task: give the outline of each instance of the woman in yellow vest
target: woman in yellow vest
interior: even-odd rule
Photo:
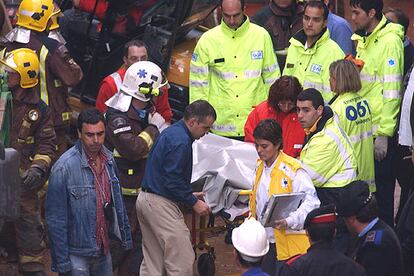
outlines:
[[[262,262],[262,270],[271,275],[275,275],[275,269],[277,270],[277,261],[284,261],[299,254],[305,254],[310,245],[308,239],[303,229],[304,221],[308,213],[315,208],[319,207],[320,203],[310,176],[302,169],[299,161],[289,156],[282,151],[282,131],[280,125],[272,119],[267,119],[261,121],[254,130],[253,135],[257,152],[259,156],[258,165],[256,169],[253,190],[249,203],[251,215],[259,220],[265,205],[271,195],[298,192],[302,192],[306,193],[305,199],[297,210],[289,214],[287,218],[273,222],[275,226],[266,228],[267,233],[270,244],[270,249],[268,253],[264,258]]]
[[[358,179],[366,181],[369,185],[371,193],[376,191],[375,183],[374,160],[374,150],[373,127],[372,122],[371,107],[368,102],[359,92],[361,88],[361,83],[359,71],[357,67],[352,61],[346,60],[339,60],[332,63],[329,68],[330,74],[330,83],[331,89],[336,95],[329,104],[331,108],[338,116],[340,125],[345,132],[349,137],[351,143],[356,157],[358,170]]]

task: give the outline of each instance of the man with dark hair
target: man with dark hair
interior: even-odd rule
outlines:
[[[252,22],[257,24],[265,28],[272,38],[273,46],[280,69],[284,69],[288,48],[290,44],[289,41],[292,36],[302,29],[303,25],[302,20],[304,9],[303,3],[295,0],[271,0],[269,4],[257,12],[252,18]]]
[[[361,71],[361,78],[362,88],[358,94],[367,100],[372,114],[374,142],[375,170],[375,181],[377,189],[376,195],[378,200],[379,216],[391,226],[394,227],[394,198],[397,146],[396,131],[401,99],[401,92],[404,61],[403,43],[404,31],[402,25],[389,22],[382,13],[383,5],[383,0],[351,0],[352,19],[356,27],[356,31],[351,38],[357,42],[357,54],[356,58],[364,61],[364,65]]]
[[[284,75],[296,76],[304,88],[315,88],[321,92],[326,103],[334,96],[330,90],[329,81],[329,67],[332,62],[345,57],[344,53],[335,41],[331,40],[327,28],[327,20],[329,11],[326,5],[320,1],[310,1],[305,4],[303,20],[303,29],[294,35],[290,40],[291,45],[289,47],[285,67],[283,71]]]
[[[208,100],[217,111],[218,118],[212,129],[215,134],[241,140],[245,137],[243,127],[252,107],[266,100],[270,85],[280,76],[280,72],[273,49],[271,38],[265,29],[250,22],[249,17],[245,15],[243,3],[239,0],[221,0],[222,19],[221,24],[203,34],[195,47],[191,62],[190,75],[190,102],[200,99]]]
[[[382,220],[378,218],[376,197],[369,190],[368,184],[363,181],[354,181],[349,184],[340,192],[337,208],[338,214],[344,217],[346,225],[351,233],[356,236],[355,242],[349,248],[347,255],[364,267],[368,276],[404,276],[403,261],[400,243],[393,229]]]
[[[306,254],[294,257],[285,263],[280,276],[329,276],[333,275],[338,276],[365,276],[364,269],[351,259],[334,249],[333,244],[333,239],[335,235],[336,229],[335,223],[336,219],[335,209],[334,205],[328,205],[313,210],[307,215],[304,227],[309,238],[311,245]]]
[[[130,249],[132,245],[130,229],[121,194],[121,190],[113,157],[110,151],[103,146],[105,135],[104,116],[97,109],[86,109],[79,114],[77,126],[79,139],[75,145],[64,153],[53,166],[49,182],[46,203],[46,219],[52,259],[52,270],[62,275],[91,275],[101,276],[112,275],[112,264],[109,246],[110,235],[118,239],[125,249]]]
[[[142,40],[131,40],[125,44],[124,48],[123,65],[115,72],[104,78],[101,83],[95,105],[97,109],[103,113],[105,113],[108,107],[105,102],[118,92],[119,92],[125,76],[126,70],[133,64],[140,61],[148,61],[148,53],[146,45]],[[165,86],[161,91],[160,95],[152,99],[153,104],[158,113],[164,118],[166,122],[171,123],[172,115],[172,111],[168,101],[168,90]]]
[[[216,113],[214,109],[207,101],[197,100],[186,107],[183,119],[163,131],[153,145],[149,154],[141,187],[142,191],[139,193],[136,205],[137,214],[142,233],[144,259],[140,269],[140,276],[160,276],[164,275],[185,276],[193,276],[194,251],[191,244],[189,232],[178,204],[183,204],[191,208],[199,215],[204,216],[210,214],[210,208],[202,199],[202,194],[193,194],[191,186],[192,164],[192,143],[208,133],[216,118]]]
[[[332,204],[336,204],[339,192],[351,181],[357,179],[357,164],[349,138],[345,133],[339,124],[336,115],[329,106],[324,106],[322,97],[318,90],[312,89],[306,89],[299,94],[297,102],[298,118],[306,134],[305,143],[300,155],[300,159],[303,167],[311,177],[322,206]],[[345,251],[347,240],[349,236],[343,223],[342,219],[337,220],[338,234],[335,239],[335,247],[341,251]]]

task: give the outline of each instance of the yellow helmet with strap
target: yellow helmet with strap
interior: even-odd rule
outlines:
[[[54,7],[54,11],[52,16],[51,19],[52,23],[50,27],[49,26],[49,31],[55,30],[59,28],[59,24],[58,19],[59,17],[63,16],[61,10],[57,4],[55,3]]]
[[[54,11],[54,5],[52,0],[22,0],[19,6],[17,14],[17,25],[21,26],[34,31],[43,32],[46,28],[49,20],[53,15],[59,13]]]
[[[35,86],[38,84],[39,66],[39,60],[37,54],[33,50],[26,48],[20,48],[7,53],[4,58],[0,59],[0,62],[7,67],[12,69],[17,72],[20,76],[20,86],[23,88],[30,88]]]

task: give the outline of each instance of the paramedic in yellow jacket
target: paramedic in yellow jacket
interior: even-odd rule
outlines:
[[[336,94],[330,103],[330,107],[338,116],[339,121],[342,128],[348,136],[353,147],[358,169],[358,178],[368,183],[372,193],[376,191],[375,183],[374,160],[374,147],[372,121],[371,107],[366,99],[360,95],[361,83],[359,71],[354,63],[348,60],[340,60],[333,62],[330,66],[330,78],[331,90]]]
[[[378,212],[380,218],[387,222],[390,226],[394,227],[394,203],[395,175],[397,160],[397,145],[396,132],[398,115],[400,110],[402,80],[404,64],[404,52],[403,48],[404,30],[402,26],[388,21],[382,13],[383,5],[383,0],[350,0],[352,15],[352,20],[357,30],[351,37],[357,44],[356,50],[357,54],[356,58],[364,61],[364,66],[360,74],[362,85],[360,95],[366,98],[371,107],[373,120],[374,138],[375,176],[377,190]]]
[[[345,55],[336,42],[331,39],[327,27],[327,23],[329,11],[323,1],[310,1],[305,4],[305,9],[303,19],[303,29],[294,35],[290,40],[291,45],[289,45],[286,63],[283,72],[284,75],[290,75],[298,78],[304,89],[309,88],[314,88],[321,92],[324,99],[325,103],[329,102],[334,95],[330,90],[329,81],[329,66],[334,60],[343,59]]]
[[[297,192],[302,192],[306,193],[305,199],[298,209],[290,214],[287,218],[273,222],[275,226],[266,228],[270,245],[269,253],[265,256],[262,262],[262,269],[270,275],[275,275],[275,268],[277,268],[278,261],[284,261],[296,255],[305,253],[310,245],[307,237],[303,229],[304,222],[308,213],[315,208],[319,207],[320,203],[310,176],[303,170],[299,161],[294,158],[289,156],[282,151],[282,131],[280,126],[274,119],[265,119],[258,124],[253,133],[256,149],[260,159],[255,174],[253,190],[250,201],[250,211],[252,216],[260,220],[262,212],[266,203],[269,199],[271,195],[277,194]]]
[[[268,96],[268,91],[271,85],[280,75],[280,70],[274,53],[271,39],[267,31],[263,28],[250,22],[249,18],[244,13],[244,1],[238,0],[221,0],[221,6],[223,18],[221,24],[203,34],[197,44],[192,57],[190,72],[190,102],[200,99],[208,100],[214,107],[217,112],[217,120],[212,129],[215,134],[242,139],[244,135],[244,125],[249,114],[254,106],[266,100]]]

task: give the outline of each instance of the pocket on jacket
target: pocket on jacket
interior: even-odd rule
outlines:
[[[70,191],[72,197],[77,200],[83,198],[81,197],[85,197],[88,193],[89,188],[81,187],[77,188],[72,188]]]

